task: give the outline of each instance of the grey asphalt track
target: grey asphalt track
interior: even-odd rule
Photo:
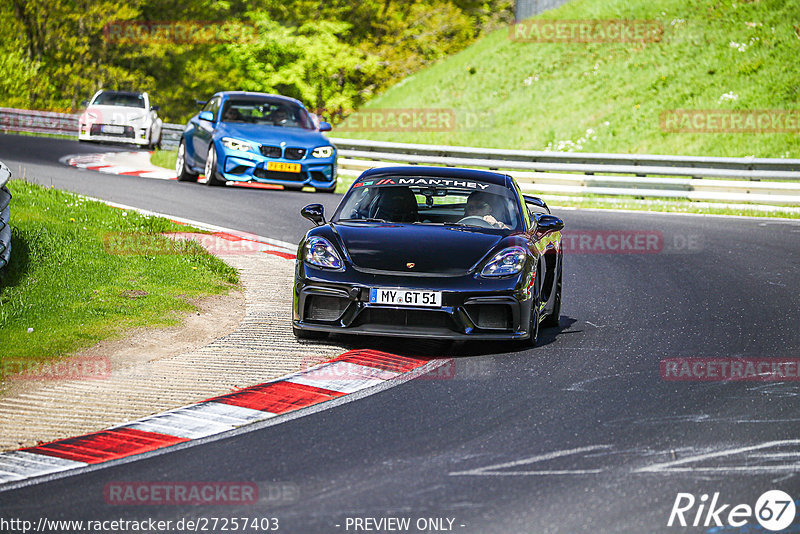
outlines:
[[[678,493],[692,493],[699,502],[684,516],[691,525],[703,494],[730,506],[719,516],[724,523],[737,503],[754,507],[760,494],[776,488],[800,498],[799,381],[666,381],[660,374],[660,361],[667,358],[800,358],[800,222],[563,210],[553,210],[565,220],[575,242],[594,243],[593,253],[565,252],[563,309],[560,327],[542,330],[540,345],[529,351],[502,344],[461,344],[437,347],[455,359],[454,374],[420,378],[363,399],[275,426],[112,467],[0,493],[0,519],[165,520],[224,517],[279,518],[279,532],[305,533],[370,532],[354,518],[411,518],[407,532],[447,531],[416,522],[426,518],[447,518],[442,525],[464,533],[733,532],[729,527],[666,526]],[[223,188],[123,176],[111,176],[64,167],[57,160],[66,154],[110,149],[69,141],[0,135],[0,158],[19,176],[104,199],[296,242],[311,224],[298,216],[300,206],[321,200],[330,211],[339,199],[332,195]],[[106,484],[122,481],[159,482],[209,481],[258,483],[261,497],[256,504],[223,506],[111,505],[103,498]],[[633,231],[659,236],[661,245],[641,254],[598,251],[597,236],[607,245],[609,235],[626,236]],[[402,353],[431,350],[429,346],[364,340],[352,343]],[[749,532],[763,531],[751,516]]]

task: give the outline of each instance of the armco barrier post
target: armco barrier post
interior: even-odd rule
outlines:
[[[11,245],[10,206],[11,195],[6,185],[11,176],[11,172],[6,165],[0,162],[0,269],[4,268],[8,263],[10,259]]]

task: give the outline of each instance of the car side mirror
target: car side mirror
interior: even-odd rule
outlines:
[[[203,111],[199,114],[198,119],[206,121],[213,122],[214,118],[213,113],[210,111]]]
[[[84,107],[88,107],[89,103],[89,101],[87,100],[82,100],[81,102],[81,106]]]
[[[555,216],[547,214],[536,214],[534,218],[536,222],[536,229],[538,233],[545,233],[559,231],[563,229],[565,225],[563,220]]]
[[[551,213],[549,208],[544,201],[540,198],[532,196],[527,195],[523,195],[523,198],[526,204],[530,204],[535,206],[546,210],[549,215]]]
[[[321,121],[319,126],[319,130],[320,132],[324,132],[331,131],[332,127],[330,123],[323,121]]]
[[[320,204],[311,204],[302,208],[300,214],[305,218],[313,222],[316,226],[320,226],[326,223],[324,215],[324,207]]]
[[[151,110],[156,111],[160,111],[160,109],[161,109],[159,105],[153,105],[152,107],[151,105]]]

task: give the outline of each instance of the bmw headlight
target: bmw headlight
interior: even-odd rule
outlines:
[[[328,158],[332,156],[334,151],[334,146],[323,146],[315,148],[312,152],[312,156],[316,158]]]
[[[515,246],[500,250],[484,267],[481,272],[481,276],[488,277],[495,277],[512,275],[520,272],[523,268],[525,264],[527,256],[527,252],[523,247]]]
[[[323,268],[332,269],[342,269],[342,262],[338,254],[332,245],[327,239],[320,237],[311,237],[306,243],[304,249],[304,260],[312,265]]]
[[[223,137],[221,140],[222,144],[227,148],[234,150],[245,151],[253,151],[254,148],[252,144],[246,141],[240,140],[235,138],[227,137]]]

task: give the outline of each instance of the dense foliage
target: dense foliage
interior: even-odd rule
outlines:
[[[0,43],[0,105],[38,109],[75,110],[99,88],[149,91],[162,109],[162,115],[169,121],[183,122],[195,109],[194,102],[220,90],[242,89],[280,93],[298,98],[329,119],[352,110],[375,93],[424,66],[467,46],[481,33],[513,19],[511,0],[368,0],[356,2],[341,0],[185,0],[11,0],[0,3],[0,28],[4,37]],[[180,33],[180,23],[188,23],[189,33]],[[153,28],[166,23],[161,34]]]

